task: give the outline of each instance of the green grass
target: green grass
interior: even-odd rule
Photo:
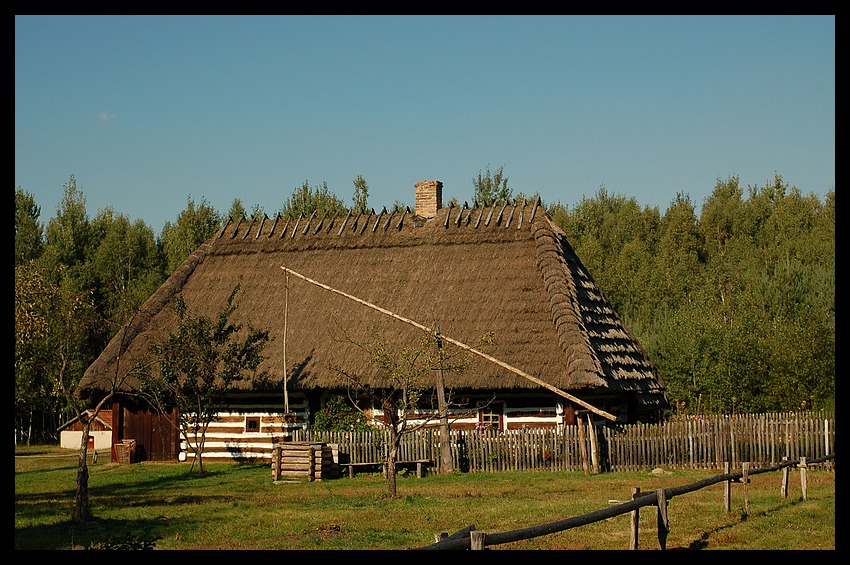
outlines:
[[[539,525],[605,508],[609,499],[628,500],[632,486],[646,491],[692,483],[720,472],[673,470],[671,475],[653,476],[647,472],[615,473],[587,476],[582,473],[516,472],[398,478],[398,498],[388,499],[386,482],[379,473],[314,482],[273,483],[269,464],[205,463],[205,475],[190,474],[188,464],[166,463],[111,464],[106,456],[88,467],[91,521],[81,525],[70,522],[76,487],[77,459],[73,457],[15,458],[15,549],[67,549],[141,547],[172,550],[223,549],[382,550],[420,547],[432,543],[436,532],[451,533],[471,525],[484,532],[502,532]],[[724,512],[722,483],[669,500],[667,549],[835,549],[835,472],[811,469],[808,474],[808,498],[802,500],[799,473],[792,470],[788,499],[780,496],[781,471],[753,475],[750,487],[750,515],[745,517],[743,485],[732,485],[732,512]],[[489,549],[628,550],[629,514],[577,528]],[[639,549],[657,550],[656,512],[652,506],[640,510]],[[75,453],[55,448],[37,447],[15,452],[46,455]]]

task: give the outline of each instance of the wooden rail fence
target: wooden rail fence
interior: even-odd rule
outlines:
[[[690,416],[655,424],[614,425],[602,422],[584,422],[559,429],[542,429],[462,431],[453,429],[450,433],[453,468],[469,472],[487,473],[518,470],[605,472],[610,471],[635,471],[658,467],[692,469],[722,469],[725,461],[737,468],[745,461],[757,466],[774,465],[783,460],[815,459],[835,452],[835,417],[812,413],[772,413],[725,416]],[[324,442],[338,447],[338,465],[379,466],[385,462],[390,432],[379,430],[364,432],[318,432],[311,430],[295,430],[292,440],[300,442]],[[398,461],[426,461],[436,468],[440,465],[440,435],[437,429],[425,429],[403,436]]]
[[[667,535],[670,530],[670,518],[667,511],[668,501],[674,497],[684,495],[721,482],[725,482],[724,495],[724,506],[727,513],[731,511],[731,483],[742,483],[744,490],[745,514],[749,515],[748,476],[782,469],[781,496],[786,499],[788,494],[788,473],[791,467],[797,467],[800,471],[802,498],[807,499],[806,474],[808,466],[834,461],[834,453],[815,460],[809,461],[804,457],[797,462],[787,460],[769,467],[751,468],[749,462],[743,462],[741,472],[729,472],[730,463],[724,462],[725,472],[687,485],[658,489],[652,492],[642,492],[637,487],[632,489],[632,501],[609,501],[609,507],[585,514],[536,526],[498,533],[487,533],[477,530],[473,524],[451,535],[445,533],[435,534],[435,543],[414,549],[427,550],[456,550],[463,549],[480,550],[488,546],[499,545],[539,537],[593,523],[631,512],[629,549],[638,550],[638,528],[640,507],[655,506],[657,510],[657,529],[658,549],[665,550]]]

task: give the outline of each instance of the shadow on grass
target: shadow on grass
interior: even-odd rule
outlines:
[[[159,533],[169,525],[167,519],[160,517],[155,519],[135,520],[118,520],[94,518],[84,523],[75,523],[69,520],[56,524],[15,529],[15,550],[60,550],[83,549],[153,549],[157,541],[162,538]]]
[[[156,477],[147,477],[136,482],[134,475],[123,475],[113,480],[104,475],[89,479],[89,506],[93,517],[85,523],[77,523],[70,520],[76,495],[75,489],[46,493],[15,494],[15,515],[17,523],[34,523],[54,520],[58,517],[67,518],[49,525],[15,526],[15,549],[59,550],[64,549],[151,549],[173,526],[166,517],[124,520],[98,517],[105,508],[126,508],[164,505],[171,506],[232,501],[234,495],[225,488],[240,472],[252,469],[252,464],[224,469],[205,470],[202,475],[182,469],[178,472]],[[181,516],[179,527],[186,527],[187,519]]]
[[[752,519],[756,519],[774,514],[780,511],[788,510],[802,502],[802,498],[797,500],[791,500],[786,503],[779,504],[773,507],[757,513],[749,515],[745,514],[742,509],[738,520],[720,526],[709,531],[703,532],[699,538],[691,542],[685,549],[693,550],[708,549],[709,541],[712,536],[737,526]]]

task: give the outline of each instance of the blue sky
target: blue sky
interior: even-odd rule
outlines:
[[[223,214],[238,197],[249,211],[256,204],[272,216],[303,183],[327,187],[350,206],[354,179],[361,174],[369,185],[369,206],[379,209],[398,201],[413,207],[415,182],[434,179],[444,183],[444,199],[473,200],[473,176],[503,167],[514,193],[540,194],[545,202],[574,206],[603,187],[664,212],[678,193],[687,194],[698,209],[719,180],[738,175],[743,186],[763,186],[778,173],[788,184],[823,197],[835,184],[835,16],[631,16],[15,16],[15,185],[34,195],[45,223],[54,215],[71,174],[86,198],[89,217],[106,207],[149,224],[157,234],[185,208],[189,199],[208,202]]]

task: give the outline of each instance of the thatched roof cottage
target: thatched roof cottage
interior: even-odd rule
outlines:
[[[573,250],[562,231],[551,220],[539,202],[455,207],[442,207],[442,182],[417,182],[415,212],[319,217],[229,221],[217,234],[194,251],[145,304],[126,332],[119,332],[84,374],[79,390],[83,395],[107,388],[117,371],[126,370],[149,353],[149,346],[175,328],[177,317],[169,301],[180,292],[191,312],[212,315],[220,309],[237,283],[241,285],[235,317],[246,325],[269,329],[273,340],[265,348],[262,369],[270,378],[243,384],[230,416],[246,428],[274,433],[273,422],[283,425],[284,358],[289,408],[297,425],[307,426],[329,396],[344,391],[348,383],[339,366],[374,388],[386,385],[386,378],[355,344],[367,343],[375,329],[398,347],[412,346],[422,337],[422,330],[287,273],[283,267],[429,328],[438,325],[442,334],[474,347],[485,333],[495,338],[486,353],[505,365],[476,356],[463,374],[446,374],[446,387],[469,400],[473,410],[456,420],[454,427],[473,426],[477,421],[503,428],[574,424],[576,411],[586,409],[569,399],[574,397],[624,422],[654,419],[666,404],[663,384],[645,351],[624,325]],[[114,407],[117,440],[151,434],[137,414],[142,408],[120,397]],[[161,451],[167,459],[175,439],[171,436],[162,440],[148,439],[149,457]],[[475,412],[476,398],[491,401]],[[130,378],[123,385],[129,391],[137,384]]]

